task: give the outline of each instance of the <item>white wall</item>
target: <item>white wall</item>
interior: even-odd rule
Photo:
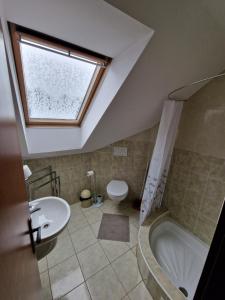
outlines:
[[[10,60],[10,64],[13,76],[18,102],[18,110],[20,113],[18,120],[23,128],[27,149],[24,150],[24,156],[35,155],[39,156],[45,152],[48,156],[51,152],[80,150],[87,139],[92,132],[124,81],[153,34],[153,30],[140,23],[104,2],[99,0],[53,1],[16,0],[7,0],[5,3],[6,19],[10,21],[68,41],[90,49],[113,57],[113,60],[105,77],[93,100],[92,104],[82,124],[81,128],[78,127],[62,128],[25,127],[18,85],[12,51],[9,40],[9,35],[7,31],[7,25],[5,22],[5,32]]]
[[[4,0],[6,15],[8,20],[44,33],[60,38],[64,40],[84,47],[112,57],[115,57],[131,45],[145,33],[149,34],[149,29],[120,11],[112,7],[104,1],[94,0],[66,0],[62,1],[58,0]]]
[[[169,92],[175,88],[203,77],[221,72],[225,67],[225,19],[221,13],[224,6],[223,1],[219,0],[212,1],[206,0],[197,1],[193,0],[173,0],[169,1],[159,0],[106,0],[110,4],[114,5],[147,26],[155,30],[155,34],[131,72],[104,114],[103,110],[98,112],[98,120],[94,118],[95,112],[94,106],[90,107],[89,114],[92,123],[86,123],[82,125],[82,136],[79,130],[74,128],[73,134],[68,134],[69,130],[55,131],[49,128],[43,132],[37,128],[26,131],[30,145],[29,152],[42,152],[62,150],[74,149],[86,143],[80,151],[90,151],[139,132],[156,124],[159,120],[163,101]],[[96,10],[93,6],[94,0],[76,0],[56,1],[12,0],[5,0],[7,15],[8,19],[72,42],[87,47],[92,46],[101,53],[104,48],[105,54],[115,54],[121,52],[122,42],[128,46],[135,45],[140,37],[140,30],[146,33],[146,27],[142,28],[140,24],[127,19],[127,27],[117,21],[121,14],[115,11],[108,14],[102,12],[109,6],[98,0]],[[89,22],[84,35],[77,34],[77,30],[80,26],[81,19]],[[96,17],[99,11],[102,16],[95,19],[94,24],[90,15],[91,11]],[[102,26],[116,20],[118,27]],[[110,41],[106,43],[106,29],[110,32]],[[97,35],[104,37],[100,42],[96,43]],[[115,40],[116,36],[118,40],[117,49],[109,47],[115,47]],[[57,137],[60,142],[60,147],[54,142]],[[121,37],[126,33],[128,37],[126,41]],[[94,25],[99,30],[92,30]],[[73,18],[77,12],[77,18]],[[133,33],[128,32],[132,29]]]
[[[150,39],[153,33],[152,30],[149,34],[114,58],[110,66],[107,71],[106,75],[97,91],[90,107],[86,114],[81,127],[59,128],[54,128],[28,127],[26,131],[28,143],[28,151],[30,155],[37,154],[62,151],[69,151],[74,150],[81,151],[87,140],[97,125],[122,85]]]
[[[146,36],[133,45],[128,48],[119,55],[115,57],[111,64],[111,66],[105,79],[102,86],[99,89],[94,101],[91,106],[87,113],[81,128],[81,134],[82,140],[81,145],[84,146],[87,140],[90,136],[103,116],[110,104],[121,87],[122,82],[123,83],[134,66],[134,65],[142,53],[152,36],[152,32],[151,32]]]
[[[188,0],[172,0],[168,1],[160,0],[155,1],[153,0],[107,0],[107,2],[122,10],[146,25],[154,29],[155,33],[150,43],[146,48],[143,54],[98,125],[85,146],[88,151],[98,148],[130,135],[137,133],[156,124],[160,117],[163,101],[173,89],[206,76],[216,74],[225,69],[225,18],[220,17],[218,12],[224,12],[224,1],[219,0],[213,1],[206,0],[202,1]],[[211,8],[205,4],[210,2]]]

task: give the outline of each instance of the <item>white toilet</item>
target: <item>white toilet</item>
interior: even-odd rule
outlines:
[[[127,197],[128,193],[128,186],[126,182],[121,180],[112,180],[108,183],[107,188],[107,193],[110,199],[116,201],[121,201],[125,199]]]

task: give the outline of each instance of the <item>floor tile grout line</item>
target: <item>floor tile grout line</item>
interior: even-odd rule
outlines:
[[[48,264],[49,266],[48,260],[46,255],[46,257],[47,269],[49,281],[51,296],[52,300],[53,298],[53,296],[51,283],[49,269]]]
[[[48,272],[56,266],[60,265],[60,264],[65,262],[67,260],[73,257],[73,256],[77,256],[74,254],[73,255],[68,257],[59,263],[58,263],[52,267],[48,269]],[[52,290],[52,286],[50,278],[50,273],[49,275],[50,289],[51,289],[52,299],[54,299],[53,296]],[[63,295],[63,296],[58,299],[60,299],[66,295],[67,294]],[[80,283],[78,286],[81,285]],[[68,294],[70,292],[69,290]]]
[[[133,291],[143,282],[144,283],[143,279],[141,277],[141,280],[137,283],[138,284],[134,286],[136,287],[134,287],[130,290],[128,291],[124,297],[129,296],[129,294]],[[147,290],[149,294],[150,295],[149,291]]]
[[[104,266],[96,272],[90,276],[86,279],[85,278],[85,282],[89,281],[89,280],[100,272],[104,270],[105,269],[110,266],[110,263]]]
[[[96,241],[94,242],[83,249],[75,253],[77,254],[77,255],[88,249],[90,247],[96,244],[98,242]]]
[[[102,245],[101,244],[99,239],[98,238],[98,243],[101,248],[103,251],[103,252],[105,255],[110,265],[111,263]]]
[[[56,266],[57,266],[62,263],[66,261],[68,259],[74,256],[78,256],[76,255],[79,254],[84,251],[91,246],[92,246],[98,242],[98,238],[94,243],[86,247],[80,251],[78,252],[76,251],[72,241],[71,241],[73,246],[74,253],[71,255],[65,258],[61,261],[57,263],[50,267],[46,267],[48,268],[44,271],[40,273],[39,271],[40,275],[41,274],[47,271],[48,270],[52,269]],[[71,238],[69,239],[71,240]]]
[[[131,251],[131,253],[135,256],[130,247],[129,248],[128,250],[116,258],[111,262],[108,257],[104,248],[101,244],[99,239],[97,239],[98,244],[99,244],[103,251],[107,259],[108,259],[109,265],[106,266],[100,270],[99,270],[94,274],[88,278],[85,280],[87,280],[94,276],[99,272],[102,271],[102,270],[110,265],[112,270],[113,270],[113,272],[117,279],[120,283],[125,293],[126,294],[122,297],[124,298],[129,292],[129,291],[127,292],[123,284],[117,274],[112,266],[112,263],[130,251]],[[140,283],[139,281],[138,285]],[[129,224],[130,226],[130,221]],[[93,231],[93,228],[92,229]]]
[[[44,257],[39,260],[37,260],[39,273],[40,275],[48,270],[47,259],[45,255]],[[43,270],[45,271],[40,271],[39,266],[39,264],[42,259],[46,259],[46,262],[47,268]]]
[[[72,231],[70,231],[69,226],[69,222],[67,226],[68,232],[69,233],[73,233],[83,228],[86,226],[90,225],[89,224],[85,216],[83,215],[85,222],[82,224],[79,225],[82,226]],[[74,217],[75,218],[77,217],[73,216],[72,215],[72,219]],[[82,227],[83,225],[84,227]]]
[[[118,275],[115,271],[111,263],[111,267],[113,271],[113,272],[117,279],[120,283],[125,293],[123,297],[124,298],[127,294],[124,284],[122,283]]]
[[[72,246],[74,250],[75,254],[77,260],[82,273],[82,275],[85,281],[85,278],[80,264],[76,251],[72,241],[71,236],[69,236],[70,240],[71,240]]]
[[[123,283],[121,281],[117,274],[112,266],[112,263],[116,261],[116,260],[120,258],[124,255],[130,251],[131,251],[131,252],[135,257],[137,259],[133,252],[132,251],[130,247],[129,248],[128,250],[116,258],[114,260],[110,261],[103,246],[102,246],[100,241],[98,238],[98,241],[101,247],[109,262],[109,264],[110,264],[114,274],[115,275],[117,279],[120,283],[125,292],[125,296],[124,294],[123,299],[130,291],[127,292],[125,287]],[[94,273],[96,274],[99,272]],[[140,283],[139,281],[138,285]],[[130,221],[129,224],[130,226]],[[138,270],[139,272],[139,269]]]
[[[78,288],[83,284],[86,282],[83,282],[81,283],[74,288],[70,290],[67,292],[65,292],[67,293],[63,295],[58,299],[61,300],[62,299],[67,295],[74,290]]]
[[[120,257],[124,254],[128,252],[130,249],[132,252],[132,248],[136,246],[137,246],[137,244],[132,247],[129,245],[128,246],[129,249],[117,257],[111,261],[110,260],[108,257],[106,252],[103,246],[102,246],[100,241],[103,239],[98,239],[96,238],[100,245],[103,251],[110,263],[110,264],[116,260],[116,259]],[[124,243],[128,244],[131,242],[125,242]],[[92,230],[94,229],[92,228],[91,228]],[[93,232],[95,235],[94,231]],[[110,239],[109,241],[111,241]]]
[[[65,258],[61,261],[52,266],[48,268],[50,270],[63,263],[70,258],[74,256],[75,256],[76,253],[73,253],[73,254]]]
[[[88,291],[88,293],[90,297],[91,300],[92,300],[92,298],[89,291],[87,286],[86,281],[84,281],[77,286],[69,291],[61,297],[60,296],[59,300],[62,299],[67,295],[78,288],[82,285],[84,284]]]
[[[116,272],[115,271],[113,267],[112,268],[117,278],[122,285],[122,286],[124,289],[126,293],[124,296],[124,297],[129,294],[132,289],[127,292],[125,287],[123,283],[120,279]],[[125,253],[122,255],[124,255],[128,253],[130,251],[131,251],[134,256],[134,254],[131,250],[132,249],[130,249]],[[137,286],[142,280],[142,276],[141,279],[138,283]],[[122,254],[120,257],[118,257],[118,259],[121,258]],[[139,271],[139,267],[138,270],[139,274],[140,272]],[[115,261],[116,260],[112,261],[115,262]],[[135,258],[137,259],[136,256]]]
[[[85,278],[85,281],[87,281],[92,277],[96,275],[97,273],[101,271],[106,267],[110,265],[110,263],[107,257],[106,257],[109,263],[108,264],[104,266],[100,269],[91,275],[87,278],[83,277]],[[100,244],[98,242],[94,243],[97,244],[97,243]]]
[[[84,217],[87,222],[87,224],[85,224],[85,226],[86,228],[89,224],[91,226],[93,224],[97,223],[100,219],[98,221],[98,218],[95,222],[91,222],[89,221],[87,216],[81,211]],[[80,230],[84,228],[85,227],[81,228],[80,228],[76,230],[71,232],[68,230],[70,234],[71,234]]]
[[[103,268],[94,274],[83,282],[81,283],[77,286],[69,291],[61,297],[59,298],[61,299],[67,295],[74,290],[78,288],[82,285],[85,284],[86,289],[87,288],[90,298],[92,299],[87,283],[87,281],[93,277],[94,276],[101,271],[102,271],[107,268],[107,267],[112,264],[110,264],[103,267]],[[121,300],[125,298],[127,295],[129,298],[129,294],[139,286],[143,280],[139,280],[141,281],[136,284],[138,285],[135,285],[132,289],[127,292],[126,291],[123,285],[122,286],[125,292],[125,294],[121,299]],[[113,272],[120,283],[122,284],[113,268],[112,267]]]
[[[72,234],[82,229],[83,229],[88,226],[89,226],[89,223],[86,224],[82,224],[82,226],[84,225],[84,227],[82,227],[79,228],[71,232],[68,230],[69,234]]]
[[[95,232],[93,228],[94,224],[96,224],[98,222],[100,221],[98,221],[96,222],[91,225],[90,226],[92,231],[95,237]],[[96,239],[98,240],[98,237],[97,239],[98,235],[97,233]],[[101,224],[101,223],[100,222],[100,224]],[[92,227],[92,225],[93,225],[93,226]]]
[[[129,249],[124,252],[120,255],[116,257],[116,258],[111,261],[109,259],[108,257],[107,257],[111,265],[113,263],[118,259],[125,254],[130,251],[132,251],[130,247]],[[103,246],[102,247],[104,252],[106,256],[108,255],[106,253]]]
[[[63,260],[58,262],[52,266],[49,266],[48,257],[47,259],[48,255],[46,255],[47,263],[48,268],[49,270],[62,263],[66,260],[72,257],[73,255],[74,257],[74,252],[73,254],[68,256],[69,257],[64,258]],[[71,241],[71,245],[73,246],[73,244],[70,238],[69,233],[67,233],[69,234],[64,237],[60,239],[62,240],[63,238],[67,238]],[[58,240],[58,238],[56,243],[57,245]],[[54,250],[56,246],[52,249]],[[74,251],[74,247],[71,248],[73,248]]]
[[[129,249],[117,257],[111,261],[110,260],[108,257],[106,252],[103,246],[102,247],[100,240],[101,242],[101,239],[97,239],[96,237],[97,241],[99,241],[100,245],[101,246],[104,253],[108,259],[110,263],[115,261],[116,259],[120,257],[124,254],[128,252],[130,249],[132,252],[132,248],[136,247],[138,245],[136,244],[132,246],[131,247],[130,242],[125,242]],[[129,222],[129,226],[131,225],[135,227],[136,228],[133,224]],[[94,231],[91,225],[91,228],[94,234],[96,233]],[[95,222],[94,224],[98,222],[100,221]]]
[[[87,281],[101,271],[111,265],[111,267],[117,279],[120,283],[125,293],[125,294],[122,299],[127,296],[134,289],[139,285],[141,281],[133,288],[130,291],[126,292],[126,290],[123,284],[120,280],[112,265],[116,260],[130,251],[135,257],[137,259],[135,255],[132,250],[132,248],[136,247],[138,245],[130,246],[129,243],[131,242],[126,242],[127,247],[128,245],[128,250],[123,253],[111,261],[109,259],[104,248],[101,244],[101,240],[96,237],[95,237],[95,233],[93,228],[92,225],[96,224],[96,223],[101,221],[100,219],[95,221],[96,222],[89,223],[88,220],[87,216],[80,210],[79,210],[85,218],[86,219],[88,224],[85,224],[85,227],[89,226],[95,238],[96,238],[96,242],[86,247],[80,251],[78,252],[76,251],[72,240],[71,235],[75,232],[82,230],[81,228],[76,230],[77,231],[70,232],[67,227],[67,235],[71,241],[74,252],[73,255],[70,256],[60,262],[49,268],[47,257],[46,256],[47,266],[47,270],[49,278],[50,288],[52,297],[53,299],[51,284],[50,276],[49,271],[56,266],[62,263],[66,260],[74,256],[76,257],[83,277],[84,281],[74,288],[72,289],[62,296],[63,297],[69,293],[77,288],[84,283],[89,293],[90,298],[92,299],[90,291],[87,284]],[[88,248],[98,243],[99,247],[100,246],[108,261],[108,264],[89,277],[85,278],[80,262],[77,255],[84,251]],[[129,225],[131,225],[138,229],[135,225],[134,223],[129,220]],[[130,217],[129,214],[128,217]]]
[[[105,266],[100,270],[88,278],[85,282],[86,282],[96,275],[100,272],[107,268],[107,267],[111,266],[111,268],[113,272],[120,284],[121,284],[120,280],[118,280],[118,278],[115,273],[111,265],[111,263],[109,263],[109,264]],[[126,295],[125,295],[120,299],[122,300]],[[123,286],[122,284],[123,291],[124,290],[126,292]],[[87,286],[88,288],[88,283]]]
[[[73,242],[72,238],[71,237],[72,243],[73,244],[76,254],[79,254],[80,253],[89,247],[95,244],[97,241],[96,241],[93,243],[89,245],[81,250],[77,251]],[[86,228],[87,227],[89,227],[95,239],[97,240],[97,238],[96,238],[91,226],[92,225],[89,225],[84,228],[77,231],[77,232],[82,230]],[[72,235],[75,233],[70,234],[69,232],[70,238],[71,236]]]
[[[125,292],[125,294],[123,298],[135,288],[136,288],[136,286],[132,289],[127,292],[123,284],[112,266],[113,261],[114,262],[122,256],[126,254],[130,251],[131,251],[134,256],[135,256],[131,249],[129,249],[125,252],[116,258],[111,262],[110,261],[107,256],[105,252],[103,247],[100,245],[106,257],[108,260],[109,264],[106,265],[100,269],[95,273],[90,276],[91,277],[85,278],[85,277],[80,264],[78,257],[77,258],[79,264],[84,280],[84,281],[74,288],[68,292],[64,295],[63,296],[63,297],[69,293],[73,290],[80,286],[81,284],[85,283],[94,276],[101,271],[110,265],[115,275],[118,280],[122,285],[123,288]],[[78,256],[76,254],[69,257],[62,261],[63,262],[68,259],[74,256]],[[51,290],[51,284],[50,277],[49,275],[50,288]],[[136,285],[139,285],[142,280],[141,278],[141,281]],[[52,268],[56,266],[56,265],[52,267],[50,268]],[[89,289],[88,289],[89,293],[90,295],[90,293]],[[95,244],[99,242],[97,240],[97,242]],[[59,265],[60,263],[56,264]],[[100,242],[98,243],[100,244]],[[88,288],[88,286],[86,287]],[[53,299],[53,296],[52,297]]]
[[[62,263],[66,261],[68,259],[73,257],[74,256],[75,256],[77,260],[82,274],[84,281],[76,287],[69,291],[61,297],[60,298],[64,297],[67,294],[76,288],[80,285],[85,282],[85,278],[80,265],[78,258],[76,254],[76,253],[71,237],[69,231],[68,233],[68,238],[70,239],[72,246],[72,247],[74,251],[73,255],[70,256],[66,258],[60,262],[49,268],[48,267],[48,272],[56,266],[57,266]],[[49,278],[50,284],[51,292],[52,294],[52,286],[50,278],[50,276],[49,274]],[[52,300],[53,298],[53,293],[52,295]]]
[[[82,270],[80,262],[77,255],[72,241],[71,237],[70,235],[70,239],[72,243],[75,253],[79,266],[84,280],[84,282],[86,285],[88,292],[90,296],[90,299],[92,299],[90,291],[87,284],[86,283],[86,278],[85,278],[83,270]]]

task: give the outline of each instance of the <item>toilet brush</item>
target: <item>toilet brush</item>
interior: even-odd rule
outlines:
[[[91,178],[91,184],[93,192],[93,207],[99,207],[103,204],[102,200],[102,196],[101,195],[97,195],[96,188],[96,174],[94,170],[89,170],[91,171],[87,171],[87,176]]]
[[[97,201],[96,188],[96,178],[95,171],[91,170],[89,171],[87,171],[87,176],[91,178],[91,184],[93,192],[93,199],[95,205]]]

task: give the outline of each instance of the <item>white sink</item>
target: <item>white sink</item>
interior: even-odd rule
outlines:
[[[34,200],[29,203],[31,211],[37,208],[40,208],[40,210],[35,211],[31,214],[32,224],[32,228],[36,228],[41,226],[41,243],[53,239],[64,229],[68,222],[70,218],[70,207],[66,201],[61,198],[57,197],[49,196],[50,197],[45,197]],[[36,241],[36,232],[34,238]]]

